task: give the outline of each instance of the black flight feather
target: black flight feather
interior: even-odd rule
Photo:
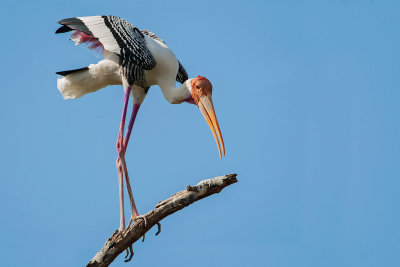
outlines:
[[[86,67],[81,68],[72,70],[71,70],[56,72],[56,74],[64,76],[64,77],[70,74],[81,71],[87,70],[90,68]]]

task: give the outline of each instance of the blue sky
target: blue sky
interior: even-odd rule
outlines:
[[[125,264],[122,257],[117,258],[113,266],[239,266],[399,266],[400,234],[400,164],[399,73],[400,69],[399,4],[395,1],[77,1],[4,1],[0,3],[2,29],[0,75],[1,81],[0,130],[0,257],[4,266],[84,266],[119,225],[119,210],[115,146],[123,98],[121,86],[112,86],[77,100],[64,101],[56,87],[56,71],[82,67],[102,59],[96,53],[73,45],[66,35],[55,35],[56,21],[67,17],[108,14],[124,17],[141,29],[149,29],[165,40],[193,78],[199,74],[209,78],[214,86],[213,98],[226,146],[227,156],[221,161],[211,133],[196,106],[187,104],[171,105],[163,97],[158,87],[151,88],[136,121],[126,157],[139,213],[147,212],[159,201],[199,180],[229,173],[238,173],[239,183],[164,220],[162,234],[153,238],[155,229],[150,231],[145,242],[134,244],[135,257],[131,263]]]

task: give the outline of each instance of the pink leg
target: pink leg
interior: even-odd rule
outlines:
[[[139,215],[135,204],[131,187],[128,172],[126,165],[125,155],[130,136],[132,131],[133,125],[139,109],[141,105],[137,104],[134,104],[131,116],[126,135],[125,136],[125,140],[123,140],[124,132],[124,127],[129,97],[131,89],[132,88],[128,87],[125,96],[122,116],[120,129],[117,144],[117,148],[119,156],[116,163],[119,177],[125,177],[126,184],[131,207],[132,211],[132,216],[130,222]],[[120,203],[120,207],[123,207],[123,199]],[[120,229],[126,229],[121,225]],[[125,223],[124,218],[122,223]],[[120,194],[121,197],[121,191]],[[122,194],[123,197],[123,191]]]
[[[126,150],[132,130],[135,119],[137,115],[138,111],[140,107],[140,105],[138,104],[134,104],[130,120],[127,131],[124,142],[125,147],[125,151]]]
[[[121,162],[119,158],[124,155],[125,151],[123,142],[124,128],[128,103],[131,89],[132,88],[128,87],[125,93],[122,115],[117,143],[117,149],[119,156],[117,160],[116,165],[118,173],[119,188],[120,208],[120,227],[119,229],[121,232],[125,230],[125,226],[124,205],[124,199],[123,184],[124,168],[121,164]]]
[[[125,231],[126,227],[125,226],[124,205],[124,198],[123,177],[123,173],[122,166],[118,166],[118,163],[117,165],[118,175],[119,189],[120,207],[120,226],[119,231],[121,232]]]
[[[128,173],[124,156],[123,156],[118,159],[121,163],[121,167],[124,173],[126,183],[127,187],[128,195],[129,196],[132,213],[132,217],[134,218],[138,216],[139,216],[134,200],[131,187]]]
[[[125,147],[123,142],[124,130],[126,115],[128,104],[130,94],[131,90],[131,87],[128,87],[125,93],[122,115],[121,120],[119,132],[117,143],[117,148],[119,156],[120,155],[124,155],[125,153]]]
[[[128,194],[130,199],[130,203],[132,211],[132,217],[136,217],[139,216],[134,200],[132,191],[130,183],[129,177],[126,166],[125,158],[120,157],[122,162],[122,166],[124,167],[125,178],[127,187]],[[139,109],[141,105],[137,104],[134,104],[130,120],[124,142],[124,150],[126,151],[131,133],[132,131],[133,125]]]
[[[121,147],[121,143],[124,130],[120,131],[119,137],[118,139],[117,148],[119,152],[119,156],[117,160],[117,166],[120,166],[119,171],[120,173],[122,168],[124,174],[127,187],[128,194],[132,211],[131,217],[129,221],[128,228],[132,222],[138,218],[143,218],[145,228],[147,224],[147,220],[145,216],[139,216],[135,203],[131,187],[128,173],[126,165],[125,156],[126,150],[128,145],[134,122],[141,104],[134,104],[130,120],[123,144],[123,147]],[[126,107],[124,104],[123,119],[124,124],[125,122],[126,111]],[[143,242],[145,237],[143,234]]]

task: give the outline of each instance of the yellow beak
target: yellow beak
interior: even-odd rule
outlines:
[[[211,95],[210,95],[199,97],[198,106],[200,110],[211,130],[215,139],[216,143],[218,147],[219,154],[221,159],[225,156],[225,150],[224,143],[218,122],[213,105]]]

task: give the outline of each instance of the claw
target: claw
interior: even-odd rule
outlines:
[[[134,255],[133,248],[132,250],[132,246],[131,244],[128,248],[127,250],[126,248],[126,254],[124,262],[129,262],[132,258]],[[129,254],[129,259],[128,257]]]
[[[144,226],[146,229],[147,225],[147,217],[146,219],[145,215],[143,215],[139,216],[139,217],[143,218],[144,222]]]
[[[124,250],[126,251],[126,252],[125,258],[126,260],[129,255],[129,249]]]
[[[146,216],[142,215],[141,216],[137,216],[136,218],[140,217],[141,218],[144,220],[144,227],[146,230],[147,226],[147,220]],[[142,238],[142,242],[146,241],[145,240],[145,234],[143,234]]]
[[[159,233],[160,235],[161,229],[161,224],[158,222],[157,221],[158,230],[155,235],[156,237]]]
[[[139,219],[143,219],[144,223],[144,226],[146,229],[147,225],[147,219],[145,215],[139,215],[134,217],[132,216],[129,222],[128,227],[132,225],[131,224],[136,220]]]

